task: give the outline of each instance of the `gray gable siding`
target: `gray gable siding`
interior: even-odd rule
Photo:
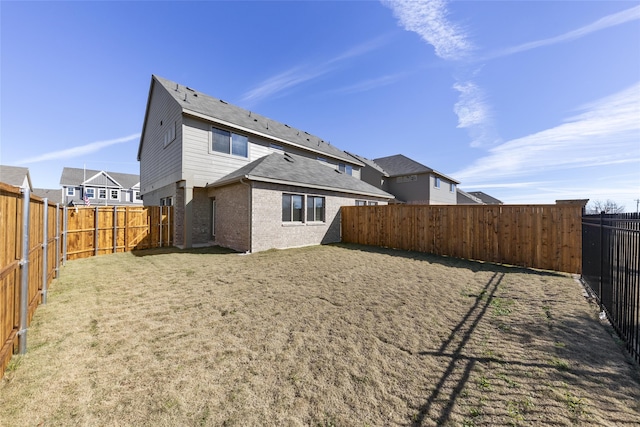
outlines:
[[[182,143],[183,121],[181,107],[163,86],[152,80],[143,130],[138,157],[140,161],[140,189],[142,194],[169,184],[182,180]],[[175,139],[165,146],[165,135],[170,131],[170,126],[175,126]]]

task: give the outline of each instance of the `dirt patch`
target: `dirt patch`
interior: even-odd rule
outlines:
[[[51,288],[47,305],[39,308],[28,334],[28,354],[14,359],[0,386],[0,425],[287,425],[340,426],[428,425],[631,425],[640,422],[640,378],[637,367],[598,321],[597,308],[585,301],[579,286],[570,276],[404,252],[347,245],[333,245],[244,255],[232,254],[217,250],[181,251],[162,250],[111,255],[69,262]]]

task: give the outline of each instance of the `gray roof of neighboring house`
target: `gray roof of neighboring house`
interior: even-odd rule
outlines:
[[[260,115],[256,113],[228,103],[172,81],[153,75],[152,84],[156,81],[163,86],[182,108],[183,114],[195,113],[217,122],[258,134],[278,142],[292,144],[317,153],[322,156],[327,156],[362,166],[359,162],[343,151],[316,136]],[[140,150],[144,134],[144,128],[141,139]],[[138,160],[141,151],[138,151]]]
[[[139,175],[86,169],[65,167],[61,175],[60,184],[63,186],[79,186],[87,181],[87,185],[96,186],[117,186],[118,183],[123,189],[130,189],[139,184],[140,180]],[[108,177],[112,178],[111,181]]]
[[[503,204],[503,202],[481,191],[473,191],[475,192],[470,192],[468,193],[480,199],[483,203],[488,204]]]
[[[457,184],[460,182],[444,174],[426,166],[403,155],[400,154],[396,155],[379,158],[373,160],[376,164],[383,168],[389,175],[391,177],[415,174],[430,173],[443,177]]]
[[[347,152],[345,153],[347,153],[366,165],[380,172],[383,176],[387,176],[388,178],[389,174],[383,168],[374,161],[363,157],[353,153]]]
[[[24,167],[20,167],[4,165],[0,165],[0,182],[19,187],[23,185],[26,176],[30,190],[32,185],[28,168]]]
[[[472,195],[457,188],[456,190],[456,194],[457,204],[485,204],[482,200],[477,197]]]
[[[323,164],[317,160],[297,155],[286,153],[273,153],[256,160],[210,184],[211,187],[217,187],[237,182],[243,179],[297,186],[332,191],[393,199],[393,195],[364,182],[357,178],[339,171],[332,167]]]
[[[47,189],[33,188],[33,194],[43,199],[47,198],[49,203],[57,204],[62,204],[62,189]]]

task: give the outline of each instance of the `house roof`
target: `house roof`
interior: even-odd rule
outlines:
[[[456,200],[457,204],[485,204],[481,199],[457,188],[456,191]]]
[[[361,166],[361,163],[343,151],[318,137],[308,133],[234,105],[164,78],[153,75],[151,87],[157,82],[168,92],[181,107],[183,113],[224,125],[246,132],[259,135],[278,143],[293,145],[316,153],[321,156],[326,156]],[[138,156],[140,156],[145,129],[143,128]]]
[[[43,199],[47,198],[49,203],[57,204],[62,204],[62,189],[49,189],[33,188],[33,194]]]
[[[243,179],[304,187],[332,191],[393,199],[392,195],[352,176],[344,173],[317,160],[288,153],[273,153],[254,161],[212,183],[209,187],[218,187],[237,182]]]
[[[60,181],[61,186],[78,186],[82,184],[93,186],[100,186],[117,187],[126,189],[130,189],[137,186],[140,181],[139,175],[114,172],[101,171],[88,169],[64,167]]]
[[[363,157],[353,153],[347,152],[347,153],[366,165],[376,170],[382,174],[382,175],[387,177],[390,175],[383,168],[374,161]]]
[[[24,183],[26,177],[30,190],[32,187],[32,185],[28,168],[24,167],[20,167],[4,165],[0,165],[0,182],[19,187],[21,187]]]
[[[475,192],[470,192],[468,193],[476,197],[486,204],[503,204],[503,202],[481,191],[473,191]]]
[[[437,175],[455,183],[459,185],[459,181],[409,158],[400,154],[395,155],[372,160],[387,172],[390,177],[418,174],[429,173]]]

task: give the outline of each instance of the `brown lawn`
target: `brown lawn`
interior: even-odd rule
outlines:
[[[635,425],[640,423],[640,372],[597,316],[597,307],[585,300],[579,285],[571,276],[412,253],[347,245],[334,245],[240,255],[213,249],[194,251],[152,251],[112,255],[69,262],[51,288],[47,305],[39,307],[28,333],[28,354],[14,358],[0,386],[0,425],[5,426],[200,426],[276,426],[505,425]]]

